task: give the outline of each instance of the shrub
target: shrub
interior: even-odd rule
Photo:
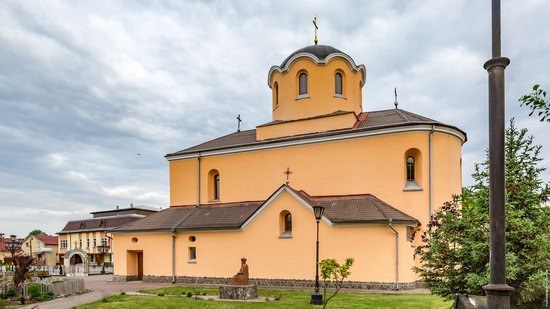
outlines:
[[[28,293],[29,294],[31,299],[36,300],[40,300],[42,295],[40,288],[37,284],[30,284],[27,289]]]
[[[194,295],[190,292],[187,292],[186,295],[187,297],[191,297]]]
[[[162,293],[158,293],[157,296],[163,296],[166,294]]]
[[[1,298],[0,299],[0,309],[2,309],[6,308],[5,300]]]

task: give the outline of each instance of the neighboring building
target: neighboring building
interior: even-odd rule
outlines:
[[[13,241],[9,238],[4,238],[1,233],[0,236],[0,264],[9,264],[13,261],[11,261],[11,256],[12,258],[11,252],[8,248],[8,247],[7,243],[11,243]],[[16,239],[16,241],[20,243],[20,244],[23,243],[23,239]],[[16,254],[18,254],[22,253],[22,249],[19,249]]]
[[[60,262],[58,246],[58,236],[42,235],[37,235],[33,236],[30,236],[23,242],[22,247],[23,252],[27,255],[31,255],[35,260],[33,265],[46,266],[54,266],[61,263]]]
[[[62,231],[58,232],[59,238],[59,253],[68,274],[74,273],[87,274],[90,266],[102,266],[105,264],[110,265],[113,261],[112,255],[114,254],[112,243],[111,230],[158,212],[158,209],[147,206],[134,206],[132,205],[128,208],[118,208],[111,210],[92,212],[92,218],[88,219],[69,221]]]
[[[166,156],[170,169],[170,208],[113,231],[115,249],[115,280],[177,281],[195,283],[217,283],[235,274],[241,257],[247,257],[251,276],[257,284],[311,286],[315,273],[316,222],[312,206],[323,205],[326,210],[320,224],[320,259],[335,258],[341,262],[348,256],[355,259],[347,286],[366,288],[414,288],[419,277],[411,270],[418,262],[414,257],[415,246],[419,244],[419,237],[413,238],[416,229],[426,229],[430,215],[461,190],[461,149],[467,135],[457,128],[399,108],[377,111],[363,112],[362,88],[365,84],[365,66],[356,64],[350,56],[330,46],[316,45],[303,48],[293,53],[278,66],[273,66],[268,73],[268,84],[272,92],[272,122],[257,126],[255,130],[239,131]]]

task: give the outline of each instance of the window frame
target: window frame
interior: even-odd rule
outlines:
[[[197,247],[195,246],[191,247],[188,247],[188,263],[196,263],[197,261]]]
[[[406,159],[406,180],[409,182],[416,182],[415,174],[416,164],[414,156],[408,156]],[[408,162],[411,160],[413,162]]]
[[[213,199],[216,200],[220,200],[220,175],[221,174],[217,173],[213,175]]]
[[[339,71],[338,71],[334,74],[335,78],[335,86],[334,90],[335,96],[344,96],[344,78],[343,74]],[[338,91],[338,87],[340,87],[340,91]],[[338,77],[340,78],[339,83],[338,81]]]

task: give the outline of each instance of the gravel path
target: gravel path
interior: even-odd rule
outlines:
[[[29,305],[21,308],[28,309],[32,308],[49,309],[63,309],[85,304],[99,300],[104,296],[120,293],[122,291],[128,292],[133,291],[138,291],[144,289],[149,289],[169,286],[172,284],[166,283],[145,283],[140,281],[126,282],[112,282],[112,275],[96,275],[92,276],[84,277],[86,290],[87,289],[92,291],[90,292],[79,295],[56,299],[51,301]]]

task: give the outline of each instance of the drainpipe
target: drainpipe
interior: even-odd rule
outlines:
[[[398,247],[399,239],[399,234],[392,226],[392,218],[389,218],[389,228],[392,229],[395,234],[396,238],[395,239],[396,258],[395,263],[396,270],[395,289],[398,290],[399,290],[399,251]]]
[[[431,220],[431,218],[433,210],[433,199],[432,180],[432,147],[433,143],[432,138],[434,132],[435,126],[433,124],[430,132],[429,135],[429,220]]]
[[[198,185],[197,202],[197,206],[195,207],[200,207],[201,184],[200,183],[201,165],[201,154],[199,153],[197,158],[198,166],[197,184]]]
[[[172,283],[173,285],[176,281],[175,266],[175,249],[176,231],[174,227],[172,230]]]

